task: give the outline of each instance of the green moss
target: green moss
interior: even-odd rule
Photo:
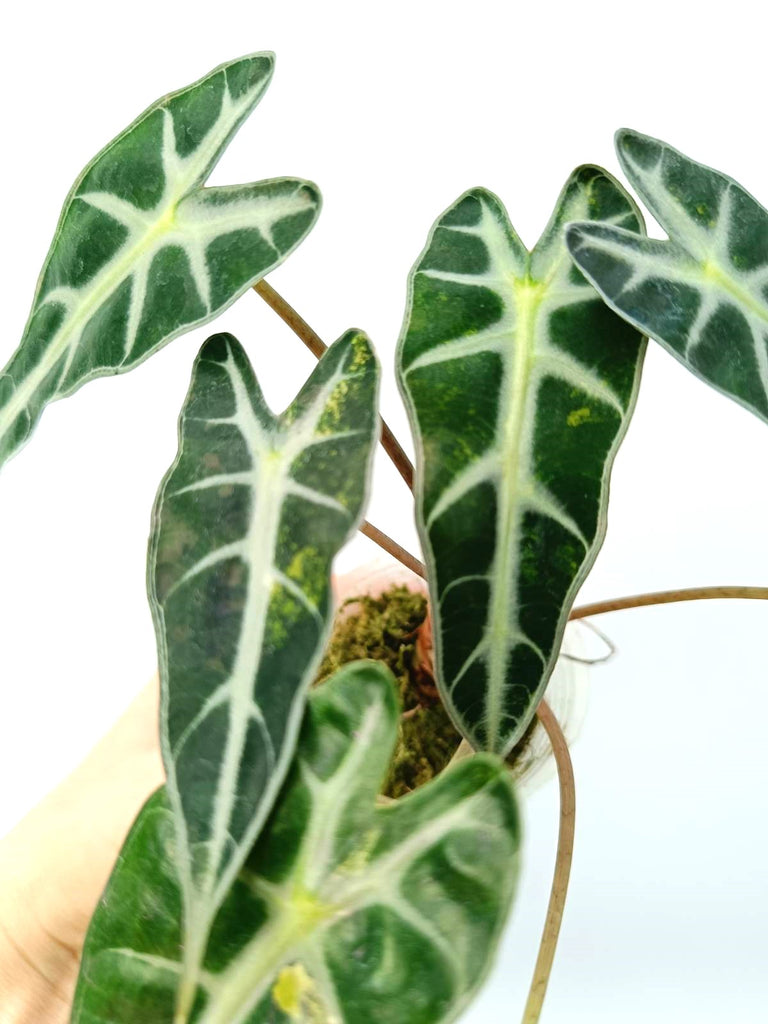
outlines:
[[[417,709],[411,718],[401,719],[398,741],[385,785],[382,791],[385,795],[396,798],[428,782],[448,764],[459,745],[461,740],[442,704],[437,702],[434,706]]]
[[[365,595],[348,599],[340,610],[318,678],[319,684],[345,663],[365,657],[385,662],[397,680],[404,716],[401,720],[398,742],[382,793],[390,797],[399,797],[429,781],[449,763],[461,740],[439,699],[432,679],[420,668],[416,649],[419,632],[426,618],[427,604],[425,596],[411,591],[403,586],[395,586],[376,598]]]

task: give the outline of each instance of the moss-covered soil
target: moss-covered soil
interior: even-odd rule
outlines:
[[[395,798],[419,787],[439,773],[449,762],[461,740],[440,701],[431,673],[431,663],[418,652],[429,646],[423,643],[423,630],[428,629],[426,596],[396,585],[375,598],[365,595],[348,599],[340,609],[318,679],[319,684],[342,665],[364,657],[384,662],[394,674],[398,684],[403,711],[398,742],[388,776],[382,791],[384,795]]]

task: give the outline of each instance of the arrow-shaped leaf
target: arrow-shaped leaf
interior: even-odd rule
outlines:
[[[626,230],[594,224],[576,224],[568,229],[568,246],[576,262],[614,310],[656,340],[700,378],[768,421],[768,212],[732,178],[692,160],[661,141],[624,129],[617,134],[616,148],[624,170],[651,212],[670,236],[670,242],[641,238]]]
[[[409,408],[417,444],[417,518],[430,576],[438,675],[443,701],[473,746],[506,754],[525,731],[553,668],[570,606],[604,537],[608,479],[612,463],[633,407],[643,351],[641,338],[605,307],[570,261],[563,240],[563,224],[580,216],[640,230],[642,222],[630,199],[603,170],[587,167],[578,169],[567,183],[548,226],[532,253],[526,252],[497,197],[479,188],[466,194],[439,219],[411,276],[408,308],[399,350],[399,380]]]
[[[47,403],[69,394],[94,377],[128,371],[174,337],[215,317],[258,279],[283,260],[312,227],[319,209],[319,195],[313,185],[297,179],[277,179],[246,185],[203,189],[202,185],[235,132],[261,98],[273,73],[273,55],[260,53],[222,65],[195,84],[156,102],[86,167],[69,194],[38,283],[31,314],[19,347],[0,376],[0,465],[24,443]]]
[[[292,405],[278,418],[267,408],[244,352],[230,335],[213,336],[201,351],[181,419],[179,454],[157,497],[149,562],[150,595],[158,638],[162,692],[162,744],[170,800],[178,825],[179,871],[184,901],[188,969],[192,977],[203,952],[210,924],[272,806],[292,755],[307,686],[315,675],[330,624],[330,571],[332,559],[357,526],[363,508],[376,434],[377,365],[366,336],[351,330],[329,349]]]
[[[511,783],[501,763],[485,754],[467,759],[415,793],[383,808],[374,805],[396,737],[398,713],[391,675],[377,663],[363,662],[345,668],[311,695],[295,763],[271,819],[216,920],[190,1020],[196,1024],[446,1024],[460,1015],[486,974],[512,895],[517,874],[519,823]],[[172,1022],[181,966],[179,877],[173,863],[173,822],[162,790],[146,806],[128,839],[88,934],[72,1024],[133,1024],[137,1021]]]

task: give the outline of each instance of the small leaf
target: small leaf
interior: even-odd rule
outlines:
[[[319,210],[320,198],[315,186],[298,179],[275,179],[246,185],[204,189],[203,185],[234,133],[255,107],[269,84],[273,69],[273,55],[261,53],[224,64],[193,85],[156,102],[110,144],[83,170],[66,200],[52,244],[40,276],[30,317],[19,347],[0,376],[0,465],[24,443],[47,403],[70,394],[89,379],[130,370],[171,339],[214,318],[250,286],[282,261],[311,229]]]
[[[480,188],[464,195],[439,219],[411,276],[408,308],[399,348],[398,373],[417,441],[417,521],[429,569],[438,680],[444,702],[471,745],[506,755],[525,732],[555,664],[567,616],[576,593],[594,561],[605,533],[608,480],[613,459],[633,409],[644,348],[641,337],[610,312],[573,265],[563,244],[564,223],[579,216],[641,230],[638,212],[618,184],[599,168],[582,167],[568,180],[544,235],[530,255],[523,246],[497,197]]]
[[[268,410],[243,350],[231,335],[214,335],[201,350],[181,418],[179,454],[160,490],[155,509],[149,561],[150,596],[157,631],[162,691],[162,747],[170,800],[178,825],[179,871],[183,893],[189,975],[195,974],[213,920],[272,806],[292,756],[307,687],[315,675],[331,622],[330,573],[332,558],[357,527],[363,509],[376,435],[377,365],[366,336],[351,330],[329,349],[292,405],[278,418]]]
[[[768,422],[768,212],[732,178],[692,160],[661,141],[625,129],[617,134],[617,150],[624,170],[650,210],[669,235],[670,242],[647,239],[620,228],[590,224],[574,224],[568,230],[568,246],[575,261],[611,307],[631,323],[655,339],[703,380]]]
[[[415,793],[384,807],[374,806],[397,735],[398,711],[391,674],[375,662],[360,662],[344,668],[311,695],[293,768],[272,816],[215,923],[190,1020],[196,1024],[445,1024],[458,1018],[485,977],[510,903],[517,877],[520,826],[509,775],[498,760],[484,754],[463,761]],[[181,966],[181,935],[178,927],[179,883],[173,864],[173,823],[162,790],[145,807],[127,842],[88,933],[72,1024],[133,1024],[137,1021],[171,1022]]]

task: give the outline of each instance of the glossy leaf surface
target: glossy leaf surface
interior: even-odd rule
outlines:
[[[669,235],[669,241],[647,239],[618,228],[579,223],[568,230],[568,244],[574,259],[613,309],[656,340],[700,378],[768,421],[768,212],[732,178],[692,160],[661,141],[625,129],[617,134],[617,150],[625,173],[655,218]]]
[[[598,168],[583,167],[569,178],[543,236],[528,254],[497,197],[479,188],[464,195],[439,219],[411,276],[408,308],[399,350],[399,378],[410,412],[417,448],[417,519],[429,570],[438,676],[443,698],[457,725],[475,748],[506,754],[524,734],[555,663],[569,608],[604,539],[609,471],[634,404],[644,346],[641,336],[608,310],[569,259],[562,232],[566,221],[584,217],[640,231],[639,214],[619,185]]]
[[[350,330],[329,349],[292,405],[278,418],[268,409],[243,350],[231,335],[213,336],[201,350],[181,418],[179,454],[157,497],[150,547],[149,584],[158,640],[162,698],[162,747],[170,802],[179,824],[179,870],[184,897],[189,971],[195,971],[212,920],[270,810],[291,759],[307,687],[316,672],[331,621],[330,573],[333,556],[357,528],[365,500],[373,449],[378,431],[376,408],[378,369],[366,336]]]
[[[262,96],[274,70],[272,54],[257,54],[221,66],[190,87],[160,99],[102,151],[83,171],[69,194],[37,286],[32,309],[20,346],[0,375],[0,464],[23,444],[47,403],[69,394],[91,378],[129,370],[174,337],[213,318],[278,263],[301,241],[316,220],[320,199],[314,186],[298,179],[277,179],[244,185],[210,188],[201,187],[231,138]]]
[[[274,813],[216,921],[190,1020],[198,1024],[436,1024],[455,1020],[485,977],[518,877],[519,821],[509,776],[499,761],[485,754],[463,761],[414,794],[384,807],[374,805],[397,734],[398,712],[392,677],[376,662],[359,662],[345,668],[312,694],[300,735],[297,757]],[[162,790],[147,804],[125,846],[89,931],[72,1024],[171,1024],[180,969],[181,939],[177,921],[181,900],[173,859],[173,822]]]

